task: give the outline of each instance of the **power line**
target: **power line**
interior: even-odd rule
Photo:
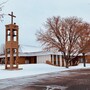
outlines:
[[[30,45],[20,44],[20,46],[32,47],[36,48],[40,48],[42,46],[38,46]]]

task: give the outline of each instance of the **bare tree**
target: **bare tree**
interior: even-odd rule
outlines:
[[[73,60],[73,55],[74,57],[79,56],[77,55],[85,51],[88,44],[88,41],[90,41],[90,24],[86,23],[87,22],[82,21],[82,19],[75,17],[62,18],[58,17],[54,17],[52,18],[48,18],[44,26],[45,30],[42,29],[36,33],[37,39],[39,41],[43,44],[41,45],[44,45],[44,49],[51,50],[49,49],[53,49],[57,51],[61,51],[63,54],[64,58],[66,62],[66,67],[68,67],[68,63],[72,60]]]
[[[3,7],[5,6],[3,5],[9,1],[7,0],[4,2],[0,3],[0,21],[2,21],[2,17],[3,18],[5,14],[1,12]]]
[[[2,17],[3,18],[5,14],[4,14],[1,12],[3,7],[4,7],[4,4],[9,1],[7,0],[4,2],[0,3],[0,21],[2,21]],[[5,54],[5,44],[1,44],[0,50],[0,54]]]
[[[5,54],[5,44],[1,44],[0,49],[0,54]]]

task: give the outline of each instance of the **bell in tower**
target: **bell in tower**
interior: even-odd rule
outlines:
[[[11,24],[5,25],[6,27],[6,34],[5,47],[5,69],[18,69],[18,28],[19,30],[18,25],[15,24],[17,23],[13,23],[13,17],[17,17],[13,15],[13,12],[10,12],[12,13],[7,15],[11,16]]]

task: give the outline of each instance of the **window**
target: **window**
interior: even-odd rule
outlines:
[[[16,36],[17,33],[14,29],[13,34],[13,41],[16,41],[16,38],[17,34]]]
[[[7,37],[7,41],[10,41],[10,30],[8,30],[7,33],[8,34]]]

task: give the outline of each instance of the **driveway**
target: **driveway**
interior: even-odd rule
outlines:
[[[10,79],[0,80],[0,90],[90,90],[90,69],[81,69],[79,70],[73,70],[61,72],[50,73],[38,75],[36,76],[32,76],[17,78]]]

